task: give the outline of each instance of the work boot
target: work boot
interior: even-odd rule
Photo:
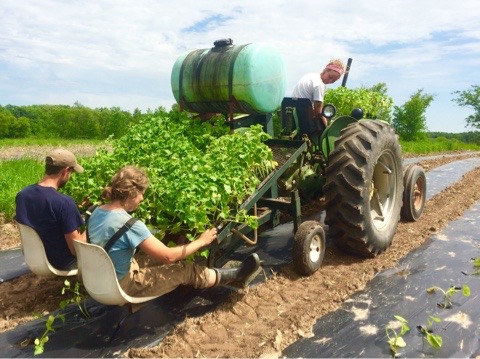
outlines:
[[[222,269],[215,268],[217,275],[215,286],[221,286],[230,285],[242,288],[245,288],[255,277],[258,273],[260,266],[260,261],[258,255],[254,253],[247,257],[247,258],[239,267],[235,268],[220,268]]]

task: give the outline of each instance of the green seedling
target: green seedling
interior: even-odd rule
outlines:
[[[452,302],[452,298],[457,292],[461,291],[463,296],[467,297],[470,296],[470,289],[467,285],[463,285],[463,287],[456,286],[452,286],[447,290],[443,290],[442,288],[434,286],[427,289],[427,292],[431,294],[431,293],[435,293],[436,291],[440,291],[443,295],[443,300],[441,303],[437,303],[438,308],[446,309],[451,308],[453,304]]]
[[[61,301],[59,305],[60,309],[64,309],[67,305],[72,304],[77,305],[83,316],[87,319],[91,317],[86,308],[85,298],[80,292],[80,282],[76,282],[73,288],[68,280],[64,280],[64,286],[62,289],[62,295],[65,295],[65,293],[69,292],[73,294],[71,298]]]
[[[426,339],[429,344],[434,348],[437,349],[441,348],[441,347],[443,343],[443,339],[441,335],[439,334],[433,334],[433,323],[439,323],[442,321],[439,317],[429,316],[428,323],[426,327],[425,327],[421,325],[417,326],[417,328],[420,332]]]
[[[86,308],[85,304],[84,297],[80,292],[80,283],[78,282],[72,287],[69,281],[65,279],[64,283],[64,287],[62,289],[62,295],[65,295],[65,293],[69,292],[73,294],[72,298],[67,299],[60,302],[59,307],[60,309],[64,309],[67,305],[72,304],[77,305],[83,316],[87,319],[91,317]],[[56,319],[61,319],[62,323],[64,323],[65,319],[64,315],[60,314],[55,315],[49,315],[46,321],[45,326],[45,330],[41,337],[34,340],[34,355],[38,355],[44,353],[45,345],[49,339],[48,334],[56,331],[53,326]],[[42,316],[39,314],[34,314],[39,318]]]
[[[48,319],[46,321],[45,326],[45,330],[41,337],[40,338],[36,338],[34,342],[34,355],[38,355],[43,353],[45,344],[47,343],[49,339],[48,334],[56,331],[55,330],[53,326],[53,325],[56,319],[61,319],[64,324],[65,318],[63,315],[59,314],[56,315],[49,315]],[[38,314],[35,316],[39,317],[42,316]]]
[[[402,336],[410,330],[407,324],[409,322],[404,318],[400,316],[394,315],[395,319],[400,323],[400,330],[399,334],[392,326],[386,326],[386,334],[388,338],[388,343],[394,358],[397,356],[399,349],[405,347],[406,343]]]
[[[476,258],[472,258],[473,262],[474,270],[472,273],[472,275],[479,275],[480,273],[480,257]]]

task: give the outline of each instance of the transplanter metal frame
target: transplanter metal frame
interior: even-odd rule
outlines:
[[[262,207],[261,214],[258,215],[258,220],[259,226],[269,223],[272,228],[280,223],[279,216],[281,211],[289,213],[293,218],[295,233],[301,221],[301,213],[300,198],[297,190],[292,191],[289,200],[284,198],[280,199],[278,195],[278,181],[284,173],[297,159],[303,162],[307,149],[307,142],[300,140],[286,140],[272,139],[265,142],[270,147],[278,147],[287,149],[291,149],[292,152],[284,163],[269,174],[257,188],[257,190],[238,208],[251,211],[255,205]],[[240,225],[235,222],[227,222],[222,224],[221,229],[219,230],[217,243],[211,246],[208,261],[208,267],[220,267],[228,261],[228,257],[245,242],[238,234],[231,233],[233,229],[244,235],[252,233],[253,229],[245,225]]]

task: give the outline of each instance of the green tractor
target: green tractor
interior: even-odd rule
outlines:
[[[274,154],[279,153],[279,167],[267,177],[259,188],[241,207],[257,215],[260,225],[268,223],[273,227],[279,224],[279,213],[285,211],[292,215],[294,224],[294,238],[292,252],[294,266],[301,274],[310,275],[320,268],[325,253],[326,239],[324,228],[328,227],[328,235],[339,248],[353,254],[363,256],[374,256],[388,248],[392,241],[400,218],[407,220],[416,220],[421,216],[425,204],[426,186],[425,174],[421,166],[411,165],[404,170],[400,143],[393,128],[385,121],[364,119],[361,108],[353,109],[350,116],[335,116],[335,106],[326,104],[323,108],[323,115],[330,120],[326,128],[308,116],[311,100],[285,97],[286,78],[283,60],[272,47],[252,44],[234,46],[231,38],[215,41],[213,48],[190,51],[180,56],[173,67],[171,80],[174,97],[181,108],[205,118],[214,113],[224,114],[233,131],[255,124],[262,124],[265,131],[275,138],[268,143]],[[209,262],[210,266],[221,266],[242,243],[256,244],[257,232],[254,240],[248,238],[249,228],[232,223],[225,223],[219,232],[217,245],[211,248]],[[302,221],[300,210],[302,202],[324,198],[325,224],[315,220]],[[274,114],[279,111],[281,134],[274,136]],[[258,207],[264,211],[257,213]]]
[[[341,249],[353,254],[363,256],[374,256],[384,250],[390,245],[400,218],[407,220],[417,220],[423,211],[425,203],[426,187],[425,173],[421,167],[416,165],[409,166],[408,174],[412,174],[404,181],[401,147],[394,129],[386,122],[379,120],[363,119],[363,111],[359,108],[353,109],[351,115],[335,117],[335,106],[328,104],[324,106],[323,113],[330,123],[322,130],[315,120],[304,115],[312,105],[308,99],[285,98],[282,103],[281,120],[283,128],[281,136],[292,138],[300,137],[309,142],[309,160],[300,167],[292,167],[289,172],[290,177],[285,180],[286,185],[297,184],[302,198],[307,198],[323,196],[325,200],[325,223],[328,227],[328,234]]]

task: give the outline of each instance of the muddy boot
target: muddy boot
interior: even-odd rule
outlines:
[[[217,275],[215,286],[221,286],[230,285],[242,288],[245,288],[255,277],[258,273],[260,269],[260,261],[258,256],[256,253],[252,253],[238,268],[229,268],[225,269],[223,268],[219,269],[215,268]]]

